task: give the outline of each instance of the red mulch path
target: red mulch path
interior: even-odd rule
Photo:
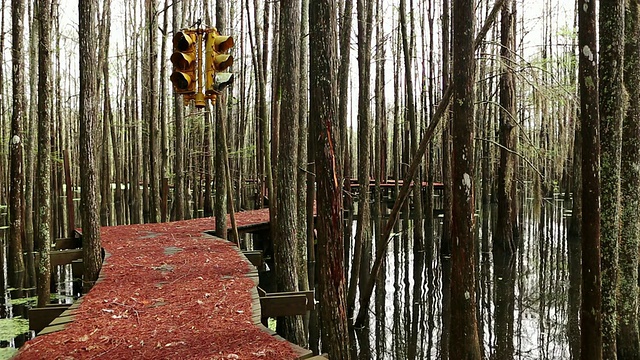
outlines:
[[[86,295],[77,311],[76,319],[63,331],[37,337],[24,345],[15,359],[278,359],[293,359],[297,357],[288,342],[277,340],[253,324],[250,289],[255,286],[254,282],[245,276],[250,270],[249,265],[227,241],[202,234],[214,227],[213,217],[168,223],[107,227],[102,228],[102,243],[109,256],[102,268],[103,279]],[[261,218],[261,213],[239,215],[238,223],[248,224]]]

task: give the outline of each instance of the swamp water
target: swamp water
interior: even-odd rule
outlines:
[[[526,202],[520,217],[521,238],[518,251],[510,257],[476,251],[476,304],[480,337],[483,343],[484,359],[569,359],[571,351],[579,337],[577,330],[579,305],[580,255],[573,243],[567,241],[567,231],[570,214],[561,198],[545,199],[542,211],[534,211],[530,200]],[[450,284],[450,260],[439,256],[442,218],[434,218],[433,242],[425,241],[424,251],[414,252],[413,236],[413,221],[404,221],[402,215],[392,241],[389,245],[381,279],[372,297],[367,326],[355,333],[354,346],[360,359],[438,359],[446,351],[447,333],[443,315],[451,312],[448,296],[443,290]],[[6,242],[8,228],[0,227],[2,269],[0,309],[0,359],[8,358],[27,340],[34,336],[28,329],[28,322],[23,315],[30,299],[11,299],[11,292],[6,285]],[[53,301],[60,303],[71,302],[74,295],[71,269],[60,268],[57,283],[58,292]],[[374,242],[378,230],[375,219],[372,226]],[[356,221],[344,231],[355,233]],[[483,236],[478,229],[476,238],[479,245]],[[451,339],[451,346],[456,346],[459,340]],[[476,217],[476,225],[480,226],[480,218]],[[382,225],[387,220],[383,214]]]
[[[580,277],[580,261],[579,246],[566,241],[570,214],[561,198],[545,199],[542,209],[535,212],[529,200],[519,218],[521,235],[517,252],[511,256],[489,252],[476,251],[476,306],[480,339],[483,344],[482,350],[486,359],[570,359],[570,349],[579,344],[578,324]],[[359,359],[439,359],[447,349],[443,344],[449,341],[451,348],[459,343],[459,339],[448,339],[444,318],[451,310],[448,295],[442,290],[449,287],[451,274],[450,259],[439,257],[442,218],[435,218],[433,242],[425,241],[424,251],[414,252],[412,221],[404,221],[401,216],[396,233],[387,250],[383,273],[374,292],[369,311],[370,316],[366,328],[356,331],[356,347]],[[476,236],[477,244],[481,243],[482,235],[478,229]],[[374,243],[378,228],[373,225]],[[353,220],[351,232],[355,233],[356,224]],[[480,217],[476,216],[477,227],[481,225]]]
[[[0,229],[0,267],[1,271],[0,278],[0,359],[10,359],[24,343],[34,337],[35,333],[29,330],[28,309],[36,305],[37,300],[34,288],[24,289],[23,297],[18,297],[14,289],[7,286],[7,260],[6,255],[8,251],[7,244],[9,228],[3,225]],[[74,280],[72,276],[71,265],[58,266],[55,282],[55,290],[51,295],[51,303],[60,304],[70,304],[79,296],[74,289]]]

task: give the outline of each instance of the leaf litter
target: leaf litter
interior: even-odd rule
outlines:
[[[297,356],[288,342],[279,340],[253,324],[251,290],[256,284],[245,275],[250,271],[249,265],[238,253],[230,242],[203,234],[215,226],[212,217],[168,223],[102,227],[102,245],[110,255],[102,268],[103,277],[83,299],[74,321],[65,330],[37,337],[24,345],[14,359],[275,359],[295,359]],[[255,212],[254,218],[239,218],[239,226],[259,222],[268,221],[268,212]]]

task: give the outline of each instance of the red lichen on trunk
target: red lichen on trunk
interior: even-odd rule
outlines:
[[[252,320],[252,302],[250,289],[255,286],[253,281],[245,276],[250,270],[249,265],[233,247],[232,243],[202,234],[214,225],[212,217],[179,222],[111,227],[102,228],[102,244],[109,255],[102,268],[102,278],[83,299],[74,320],[65,330],[37,337],[24,345],[16,359],[196,359],[295,359],[296,355],[288,342],[278,340],[256,326]]]

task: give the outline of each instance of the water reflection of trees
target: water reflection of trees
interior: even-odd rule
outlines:
[[[574,271],[579,265],[579,255],[567,240],[564,202],[558,200],[548,200],[539,212],[525,206],[522,216],[522,238],[518,252],[513,255],[495,252],[479,254],[477,309],[480,327],[479,333],[484,345],[484,358],[489,359],[547,359],[575,357],[575,338],[579,339],[578,319],[579,275]],[[425,237],[424,249],[416,251],[411,237],[413,222],[403,217],[398,226],[383,267],[383,276],[379,278],[367,328],[355,331],[356,351],[359,359],[448,359],[450,300],[448,290],[451,275],[450,260],[439,256],[438,248],[441,219],[435,219],[434,242]],[[374,233],[379,230],[374,218]],[[456,346],[454,339],[450,346]]]

